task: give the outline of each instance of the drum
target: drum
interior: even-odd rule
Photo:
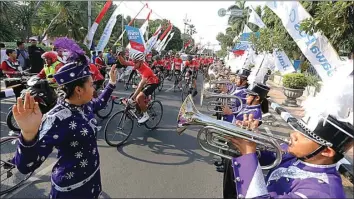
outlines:
[[[21,78],[8,78],[4,80],[5,84],[5,87],[8,88],[12,88],[22,85],[22,83]]]

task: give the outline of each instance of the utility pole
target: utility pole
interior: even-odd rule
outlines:
[[[122,27],[122,34],[124,31],[124,20],[125,22],[124,14],[121,14],[122,20],[121,27],[122,25],[121,29]],[[124,49],[124,45],[123,42],[124,44],[124,39],[123,38],[125,37],[122,37],[121,40],[122,49]]]
[[[89,0],[88,3],[88,29],[86,30],[90,30],[91,26],[91,20],[92,22],[91,17],[91,1]]]
[[[183,19],[184,23],[184,36],[186,33],[186,26],[191,24],[188,23],[192,21],[191,20],[187,18],[187,13],[184,20]],[[184,49],[185,41],[185,39],[183,39],[183,44],[182,51]]]

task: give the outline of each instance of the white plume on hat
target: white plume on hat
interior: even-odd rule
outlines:
[[[308,98],[304,103],[306,115],[311,117],[311,122],[309,122],[308,127],[311,131],[315,129],[317,124],[314,118],[317,118],[317,122],[322,117],[326,119],[329,115],[335,117],[339,121],[350,123],[353,126],[353,76],[349,75],[353,70],[353,68],[349,66],[345,67],[340,67],[338,71],[329,79],[324,83],[319,94],[315,97]]]

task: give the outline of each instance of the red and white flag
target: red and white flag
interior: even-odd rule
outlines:
[[[106,13],[112,4],[112,0],[108,0],[105,4],[101,11],[95,20],[95,21],[88,32],[88,33],[84,40],[84,45],[85,43],[86,47],[90,49],[91,47],[94,35],[97,29],[99,24]]]
[[[152,49],[155,45],[157,43],[158,37],[162,30],[162,28],[161,23],[158,28],[157,28],[155,32],[152,36],[147,42],[146,54],[150,53]]]

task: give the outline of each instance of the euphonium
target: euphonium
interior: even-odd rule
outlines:
[[[276,159],[272,164],[262,167],[262,169],[270,169],[275,167],[281,162],[282,158],[282,151],[279,144],[276,140],[280,140],[283,142],[289,142],[285,139],[280,137],[265,133],[257,133],[243,129],[238,127],[234,124],[224,121],[217,120],[200,113],[196,108],[193,102],[191,95],[189,95],[185,100],[182,105],[179,112],[177,119],[177,131],[180,135],[191,125],[199,125],[203,126],[199,131],[197,137],[198,142],[202,149],[212,154],[220,156],[224,158],[231,159],[232,157],[223,153],[222,151],[236,153],[229,146],[227,137],[232,137],[245,139],[256,143],[259,150],[263,150],[274,151],[276,154]],[[205,138],[204,142],[201,137],[203,134]]]

